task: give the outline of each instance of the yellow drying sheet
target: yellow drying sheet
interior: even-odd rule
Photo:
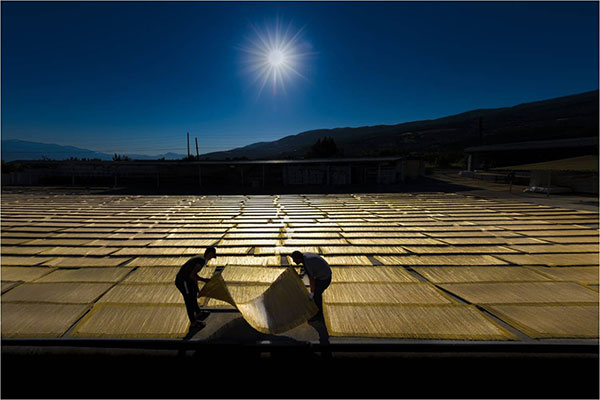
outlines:
[[[534,339],[543,338],[598,338],[599,326],[598,304],[589,303],[576,305],[568,304],[551,305],[547,304],[537,305],[505,305],[485,306],[487,310],[521,330]]]
[[[230,304],[239,310],[245,320],[260,333],[273,334],[281,333],[300,325],[316,314],[318,310],[314,302],[309,296],[307,289],[293,268],[286,268],[284,272],[280,274],[262,294],[250,300],[236,301],[229,290],[228,285],[220,273],[215,274],[207,284],[201,289],[199,297],[204,297],[218,299]]]
[[[53,268],[45,267],[7,267],[1,266],[1,281],[22,281],[27,282],[34,281],[39,278],[52,272],[56,269]]]

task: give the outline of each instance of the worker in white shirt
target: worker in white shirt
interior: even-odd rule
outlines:
[[[309,278],[310,284],[310,290],[313,295],[313,299],[318,307],[319,311],[311,320],[322,319],[323,317],[322,293],[327,289],[331,282],[331,277],[332,275],[330,266],[322,257],[316,254],[308,252],[303,253],[299,251],[294,251],[291,256],[293,260],[296,264],[302,264],[304,271]]]

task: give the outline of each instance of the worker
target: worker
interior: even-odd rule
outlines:
[[[318,307],[319,311],[310,321],[313,321],[319,319],[323,319],[323,305],[322,294],[328,287],[330,285],[332,276],[331,269],[327,261],[320,256],[316,254],[308,252],[303,253],[299,251],[294,251],[291,255],[294,263],[303,265],[303,272],[301,278],[305,273],[308,275],[310,283],[310,291],[313,295],[313,299]]]
[[[207,282],[211,279],[203,278],[197,275],[203,267],[207,264],[210,259],[216,258],[216,249],[212,246],[205,249],[204,256],[195,256],[191,258],[181,267],[176,276],[175,280],[175,284],[177,288],[181,293],[184,299],[188,316],[190,321],[190,329],[200,329],[206,325],[200,318],[205,316],[199,308],[197,300],[200,291],[198,281]]]
[[[512,186],[515,179],[515,175],[514,171],[510,171],[508,175],[507,174],[507,178],[509,185],[509,192],[512,192]]]

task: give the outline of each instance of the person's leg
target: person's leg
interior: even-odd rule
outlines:
[[[209,313],[209,312],[201,310],[197,300],[194,302],[195,306],[194,310],[197,322],[198,321],[202,321],[206,319],[208,317]],[[197,293],[195,296],[196,300],[197,298]]]
[[[331,282],[331,278],[330,278],[326,280],[315,280],[314,300],[316,304],[319,309],[317,316],[323,316],[322,293],[327,289]]]
[[[322,293],[319,289],[317,285],[315,284],[316,287],[315,288],[313,299],[319,310],[317,315],[321,314],[322,312]]]
[[[176,282],[176,286],[181,293],[183,297],[185,304],[187,313],[191,324],[193,324],[196,320],[196,309],[198,306],[196,298],[193,294],[189,289],[188,284],[184,282],[185,283],[177,284]]]
[[[192,295],[185,295],[184,298],[187,313],[191,324],[195,323],[197,319],[196,316],[196,310],[198,307],[197,303],[197,299]]]

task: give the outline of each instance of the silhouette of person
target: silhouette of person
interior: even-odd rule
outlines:
[[[198,276],[199,271],[204,267],[209,260],[216,257],[216,249],[212,246],[205,249],[204,256],[196,256],[191,258],[181,267],[176,276],[175,280],[175,284],[177,288],[181,293],[184,299],[188,316],[190,320],[190,329],[202,328],[206,324],[199,319],[202,313],[198,305],[197,299],[200,291],[198,285],[198,281],[207,282],[210,280]]]
[[[291,254],[293,261],[297,264],[302,264],[303,266],[304,273],[301,273],[301,278],[305,273],[308,275],[310,283],[310,290],[313,295],[313,299],[319,309],[318,313],[309,321],[322,320],[323,316],[322,294],[327,289],[331,282],[331,269],[328,263],[320,256],[316,254],[307,252],[303,253],[299,251],[295,251]]]
[[[513,192],[512,191],[512,186],[514,182],[515,178],[515,174],[514,171],[511,170],[507,176],[508,184],[509,182],[509,191]]]

